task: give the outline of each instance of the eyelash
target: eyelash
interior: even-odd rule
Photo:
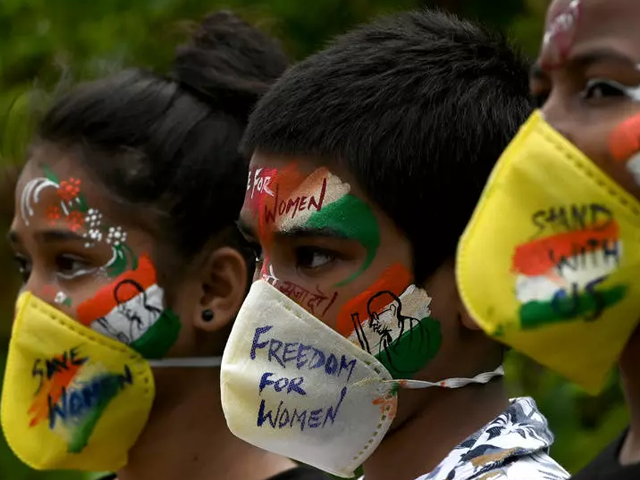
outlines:
[[[581,94],[584,100],[594,99],[596,100],[605,98],[626,96],[627,94],[625,87],[614,81],[602,79],[592,79],[587,82],[585,88]],[[600,91],[600,95],[596,97],[594,93],[599,87]]]
[[[65,254],[60,254],[55,257],[55,261],[56,275],[64,280],[72,280],[86,273],[90,273],[93,269],[89,268],[88,264],[85,260],[73,255]],[[18,271],[22,278],[23,283],[27,282],[32,272],[32,267],[31,262],[27,257],[20,255],[15,255],[14,260],[18,267]]]
[[[587,81],[584,89],[580,94],[583,100],[599,100],[607,98],[630,96],[625,87],[617,82],[610,80],[597,78]],[[549,96],[549,91],[545,91],[544,93],[530,94],[535,108],[542,108],[546,102]],[[596,96],[595,92],[599,90],[596,89],[600,89],[600,95]]]
[[[56,256],[55,260],[57,272],[57,275],[64,280],[71,280],[90,272],[92,270],[89,266],[88,262],[81,258],[74,255],[64,254]],[[63,270],[71,271],[71,273],[64,273]],[[68,262],[66,266],[69,268],[64,267],[65,262]],[[69,263],[73,266],[69,267]]]
[[[316,270],[322,268],[336,260],[339,256],[334,252],[323,248],[308,246],[295,247],[296,266],[299,268],[307,270]],[[328,259],[320,265],[313,265],[315,256],[323,256]],[[304,256],[311,257],[310,261],[303,260]]]

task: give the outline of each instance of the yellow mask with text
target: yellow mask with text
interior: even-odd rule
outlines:
[[[608,374],[640,320],[640,203],[602,171],[580,151],[547,123],[539,112],[535,112],[500,158],[492,173],[470,222],[459,243],[456,264],[458,285],[463,301],[476,321],[488,334],[581,385],[589,392],[596,393],[603,387]]]
[[[38,470],[65,469],[92,471],[115,471],[126,464],[129,450],[137,439],[145,425],[150,412],[154,396],[154,383],[150,365],[142,356],[124,344],[101,335],[71,319],[62,312],[29,293],[23,293],[18,300],[2,392],[1,419],[5,436],[14,453],[25,463]]]

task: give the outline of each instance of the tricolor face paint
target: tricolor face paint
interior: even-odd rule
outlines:
[[[103,335],[127,344],[147,358],[162,358],[177,340],[181,325],[177,315],[167,308],[163,289],[158,285],[156,268],[148,253],[151,243],[143,239],[145,234],[115,222],[101,204],[89,179],[73,168],[71,162],[57,161],[52,165],[33,162],[27,164],[16,191],[16,211],[10,235],[25,282],[23,290],[29,291],[84,325]]]
[[[581,17],[582,7],[583,0],[569,0],[565,2],[556,2],[549,12],[549,18],[543,38],[541,55],[544,59],[545,68],[553,68],[559,65],[566,60],[570,53],[574,43],[578,30]]]
[[[431,299],[427,292],[413,283],[409,244],[397,231],[391,221],[378,212],[361,192],[335,172],[323,166],[306,167],[304,162],[263,162],[255,157],[248,179],[244,208],[241,215],[240,228],[261,253],[259,278],[263,279],[359,347],[377,357],[396,378],[407,378],[422,369],[439,351],[441,340],[440,322],[431,318]]]

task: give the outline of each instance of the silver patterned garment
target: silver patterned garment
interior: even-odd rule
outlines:
[[[528,397],[512,399],[509,407],[494,420],[468,438],[454,449],[431,473],[422,476],[415,480],[563,480],[570,477],[569,473],[549,456],[549,448],[555,439],[549,429],[546,418],[540,413],[534,400]]]

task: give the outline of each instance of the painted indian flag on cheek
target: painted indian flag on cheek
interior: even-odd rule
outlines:
[[[517,247],[512,260],[512,269],[516,275],[516,295],[521,304],[520,317],[522,328],[535,328],[545,324],[572,320],[582,317],[587,320],[597,318],[603,310],[619,302],[624,298],[626,287],[621,285],[604,288],[600,285],[618,266],[622,253],[622,243],[619,238],[619,228],[614,219],[609,221],[573,231],[559,233],[532,241]]]
[[[141,256],[136,269],[128,271],[121,275],[112,283],[100,289],[94,297],[80,304],[77,313],[79,322],[103,334],[127,344],[146,358],[162,358],[176,341],[181,327],[179,319],[171,310],[164,307],[164,291],[157,285],[155,268],[147,256]]]
[[[426,291],[411,283],[411,275],[402,265],[396,264],[387,269],[369,288],[342,306],[338,318],[338,331],[356,345],[371,353],[387,368],[394,378],[405,378],[410,377],[420,370],[435,357],[441,346],[442,336],[439,322],[432,318],[430,308],[431,300]]]

